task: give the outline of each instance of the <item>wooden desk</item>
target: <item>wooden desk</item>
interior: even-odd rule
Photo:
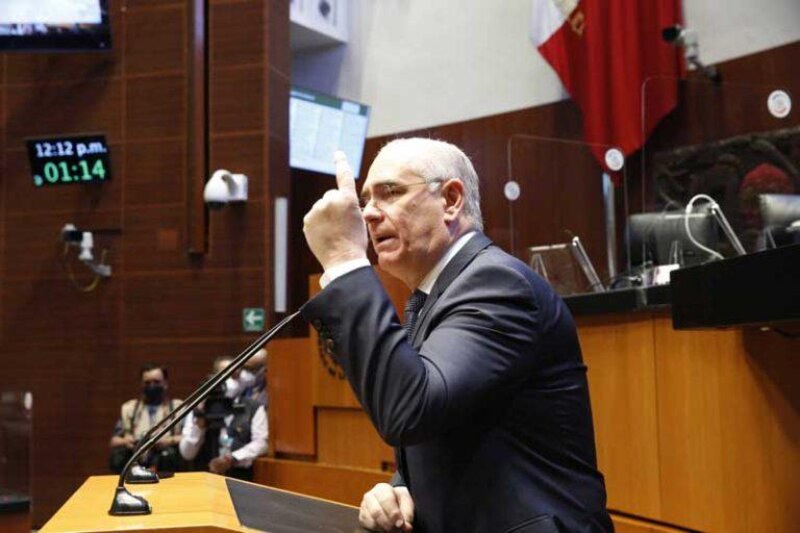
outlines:
[[[128,531],[154,531],[167,530],[171,533],[210,532],[231,531],[235,532],[266,531],[273,533],[308,530],[343,533],[358,532],[357,509],[339,504],[207,473],[180,473],[157,484],[128,486],[130,492],[143,496],[150,502],[153,512],[149,515],[125,516],[110,516],[108,512],[117,482],[117,476],[91,476],[43,528],[40,533],[82,532],[101,533]],[[252,524],[254,520],[269,523],[269,527],[249,528],[241,524]]]

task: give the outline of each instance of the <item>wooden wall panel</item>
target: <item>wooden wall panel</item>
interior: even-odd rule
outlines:
[[[262,272],[258,269],[252,270],[228,271],[222,270],[180,274],[128,275],[124,285],[123,331],[126,338],[159,338],[221,337],[236,335],[242,331],[242,308],[263,306],[264,286]]]
[[[630,517],[618,515],[612,513],[611,516],[616,533],[679,533],[689,531],[685,529],[662,524],[658,524]]]
[[[113,339],[120,334],[120,319],[118,309],[120,294],[120,285],[102,284],[91,294],[84,294],[73,288],[66,275],[58,279],[4,280],[2,290],[4,305],[4,344],[6,348],[15,348],[7,356],[15,358],[19,356],[17,344],[49,341],[57,343],[79,342],[86,339]],[[59,365],[58,360],[38,359],[40,364]],[[80,281],[87,284],[87,277],[81,277]]]
[[[734,532],[757,531],[792,531],[800,522],[800,509],[794,504],[800,488],[800,417],[795,356],[800,352],[800,340],[776,338],[777,333],[740,330],[689,332],[675,332],[668,317],[656,321],[655,327],[658,388],[659,447],[661,459],[662,507],[664,520],[703,530]]]
[[[390,474],[372,470],[342,467],[337,466],[273,459],[264,459],[256,462],[254,476],[256,482],[265,484],[354,506],[359,505],[364,493],[377,483],[389,481]]]
[[[33,390],[36,424],[32,479],[34,526],[40,526],[88,475],[106,472],[107,444],[121,402],[138,392],[138,370],[143,361],[158,360],[172,368],[171,391],[184,397],[210,369],[211,360],[222,352],[236,354],[255,337],[242,332],[241,315],[243,307],[265,307],[271,320],[272,265],[271,230],[272,181],[288,187],[287,144],[288,89],[268,85],[268,72],[281,72],[289,79],[288,7],[258,0],[212,0],[207,14],[210,88],[208,106],[224,138],[201,139],[199,156],[190,160],[189,139],[194,139],[192,125],[204,123],[206,116],[189,118],[189,85],[196,63],[189,34],[195,6],[207,3],[182,0],[130,0],[110,3],[113,49],[104,53],[0,54],[0,284],[0,389]],[[36,189],[32,186],[23,140],[28,137],[84,133],[104,133],[110,144],[114,178],[101,187],[69,186]],[[68,221],[85,230],[109,230],[95,235],[96,252],[107,245],[113,277],[100,283],[93,292],[81,293],[71,286],[60,265],[59,229]],[[189,191],[202,190],[205,171],[189,174],[200,160],[250,176],[250,203],[239,208],[192,218],[197,223],[189,227]],[[207,230],[211,246],[206,255],[188,255],[188,232],[204,241]],[[84,265],[74,265],[83,282],[89,282]],[[268,36],[266,27],[286,29]],[[273,139],[282,143],[275,151],[269,147]],[[52,453],[55,442],[62,454]]]
[[[126,84],[126,105],[125,112],[126,120],[125,135],[127,140],[141,140],[186,138],[187,113],[186,94],[187,88],[185,75],[177,74],[153,77],[131,78]]]
[[[630,514],[658,518],[661,513],[659,467],[658,415],[656,407],[656,376],[654,338],[652,316],[648,313],[637,315],[606,316],[578,320],[580,342],[588,372],[599,466],[605,477],[609,508]]]
[[[264,34],[265,23],[264,18],[265,14],[261,2],[253,0],[243,2],[233,3],[215,2],[211,4],[210,13],[210,62],[213,67],[228,67],[246,65],[261,65],[264,52],[265,39]]]
[[[260,65],[237,67],[218,67],[210,82],[210,94],[211,98],[210,115],[210,127],[212,135],[224,133],[262,131],[264,126],[264,114],[265,94],[263,82],[264,74]]]
[[[17,53],[5,55],[6,73],[6,82],[10,85],[22,85],[39,84],[47,80],[70,82],[76,81],[97,80],[119,77],[122,73],[122,47],[112,44],[112,49],[99,53],[42,54],[36,53]],[[112,30],[117,38],[122,23],[120,15],[115,14],[111,16]]]
[[[165,2],[157,12],[150,10],[131,9],[126,16],[125,49],[125,74],[130,75],[150,74],[159,72],[182,71],[186,70],[187,52],[186,48],[187,34],[187,14],[185,5]],[[143,39],[144,34],[147,38]]]
[[[317,408],[317,415],[317,461],[321,463],[351,467],[356,467],[393,472],[395,459],[393,449],[382,440],[366,415],[360,408]]]
[[[35,90],[26,85],[8,85],[5,94],[7,110],[6,117],[6,135],[7,149],[24,148],[24,139],[28,137],[47,136],[55,133],[104,132],[109,142],[118,142],[122,134],[122,109],[123,105],[122,84],[119,80],[105,79],[71,82],[54,81],[49,77]]]
[[[182,211],[173,205],[154,205],[125,209],[126,230],[122,242],[122,250],[125,258],[124,273],[135,273],[173,271],[185,268],[187,241],[185,222]]]
[[[305,337],[295,339],[276,339],[268,345],[268,364],[269,368],[267,376],[270,399],[269,417],[270,421],[270,450],[272,454],[278,453],[313,456],[316,452],[315,414],[312,399],[311,383],[309,378],[313,361],[316,356],[316,347]]]
[[[125,207],[164,205],[175,205],[184,203],[187,166],[186,144],[181,138],[173,140],[145,141],[139,142],[129,141],[126,146],[124,172],[116,174],[124,177],[124,200]],[[123,180],[114,180],[115,185]]]

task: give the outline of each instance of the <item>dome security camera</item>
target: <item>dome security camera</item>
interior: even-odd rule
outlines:
[[[243,174],[234,174],[224,169],[220,169],[213,173],[211,177],[206,184],[204,190],[204,200],[209,209],[216,210],[222,209],[227,203],[234,202],[245,202],[248,196],[247,189],[247,176]]]

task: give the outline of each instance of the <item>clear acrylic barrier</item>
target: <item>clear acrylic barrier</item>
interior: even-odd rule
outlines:
[[[651,78],[643,86],[643,124],[649,124],[659,113],[661,97],[677,88],[678,104],[663,120],[642,151],[641,180],[637,179],[637,190],[632,195],[632,214],[627,220],[626,237],[631,243],[630,267],[645,264],[686,266],[764,249],[774,243],[774,234],[787,239],[784,229],[792,220],[780,221],[765,211],[763,194],[794,195],[783,199],[800,208],[800,154],[800,108],[792,97],[800,93],[785,87],[762,86],[669,78]],[[772,229],[765,227],[765,219],[776,219]],[[692,198],[696,198],[688,218],[686,208]],[[726,232],[726,220],[731,230]]]
[[[20,392],[2,391],[0,395],[0,500],[15,504],[30,497],[31,456],[32,444],[32,425],[33,401],[31,392]]]
[[[619,170],[615,172],[599,162],[598,157],[605,158],[612,146],[590,145],[584,142],[516,134],[507,139],[508,180],[503,184],[501,200],[505,202],[507,220],[491,221],[498,234],[494,238],[500,242],[505,241],[510,252],[530,265],[547,279],[561,295],[601,291],[609,287],[617,269],[618,255],[616,251],[617,236],[614,223],[618,219],[617,210],[623,212],[627,171],[620,153],[610,152],[608,161]],[[589,261],[582,260],[580,247],[576,245],[575,236],[579,240]]]

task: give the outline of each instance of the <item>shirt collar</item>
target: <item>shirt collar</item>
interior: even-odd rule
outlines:
[[[430,293],[436,281],[441,273],[447,265],[453,258],[477,232],[475,231],[470,231],[459,238],[446,252],[443,257],[439,260],[435,266],[424,278],[417,288],[426,294]]]

